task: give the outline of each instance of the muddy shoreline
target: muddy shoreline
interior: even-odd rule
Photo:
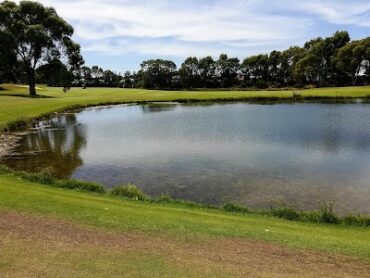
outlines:
[[[6,157],[12,156],[16,154],[15,150],[19,144],[20,139],[21,141],[21,135],[23,134],[17,133],[2,133],[0,136],[0,161]]]

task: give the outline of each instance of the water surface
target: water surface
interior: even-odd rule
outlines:
[[[119,184],[134,183],[154,197],[166,192],[173,197],[209,204],[220,204],[226,201],[234,200],[255,208],[269,207],[274,201],[284,201],[303,209],[316,209],[318,200],[336,201],[337,212],[357,211],[363,213],[370,213],[370,106],[365,104],[288,104],[260,105],[240,103],[201,105],[159,104],[105,107],[88,109],[75,113],[65,114],[43,123],[42,128],[23,137],[19,151],[22,155],[4,162],[12,168],[31,171],[37,171],[48,168],[60,178],[74,178],[100,182],[109,187]]]

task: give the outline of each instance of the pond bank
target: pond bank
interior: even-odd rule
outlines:
[[[15,154],[14,151],[17,146],[18,146],[18,142],[19,142],[21,138],[19,134],[8,133],[4,133],[0,135],[0,160],[7,156],[10,156]]]
[[[177,104],[146,101],[147,105],[131,105],[107,106],[68,113],[52,114],[53,119],[45,122],[24,137],[16,151],[26,155],[3,161],[6,166],[16,170],[38,172],[48,169],[49,173],[61,179],[73,178],[101,183],[107,188],[123,183],[134,183],[151,196],[159,196],[165,192],[174,198],[219,206],[227,202],[236,201],[253,209],[268,209],[272,203],[283,202],[303,211],[318,209],[317,200],[329,202],[336,200],[336,213],[343,215],[352,212],[363,215],[368,215],[370,208],[368,204],[370,189],[364,179],[358,179],[355,170],[360,166],[354,161],[362,161],[370,156],[370,132],[367,128],[370,111],[367,104],[294,104],[258,105],[238,102],[226,103]],[[97,150],[105,150],[100,153],[99,162],[103,167],[89,168],[89,160],[93,160]],[[165,156],[172,150],[160,146],[173,146],[177,156],[172,156],[178,164],[168,163]],[[145,151],[136,146],[149,146],[158,153],[155,157]],[[312,152],[323,155],[329,159],[312,162]],[[194,159],[193,152],[202,149],[202,160]],[[281,164],[278,168],[270,162],[279,156]],[[101,143],[93,145],[87,138],[93,138]],[[334,176],[327,169],[339,169]],[[138,154],[146,159],[138,164]],[[208,138],[206,144],[198,138]],[[221,143],[223,148],[214,152]],[[178,124],[178,119],[187,124]],[[341,155],[344,148],[345,156]],[[218,138],[216,143],[212,138]]]

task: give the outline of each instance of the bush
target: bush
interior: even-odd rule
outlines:
[[[31,182],[40,183],[46,185],[50,185],[55,184],[56,181],[55,180],[52,176],[49,170],[45,169],[39,173],[36,173],[20,172],[21,179],[22,178]]]
[[[259,89],[264,89],[268,88],[268,83],[264,80],[258,80],[256,83],[256,87]]]
[[[76,180],[58,180],[53,177],[48,169],[46,169],[39,173],[17,172],[15,173],[21,177],[21,178],[31,182],[39,183],[45,185],[50,185],[62,188],[69,189],[81,190],[98,193],[105,193],[104,187],[100,184],[91,182]],[[5,167],[0,167],[0,173],[4,171],[12,172]]]
[[[98,193],[105,193],[105,189],[104,188],[101,184],[90,182],[78,180],[61,180],[56,183],[56,185],[59,187],[69,189],[81,190],[86,191]]]
[[[355,216],[351,214],[348,214],[342,218],[342,223],[345,225],[355,226],[355,225],[359,226],[363,226],[368,227],[370,226],[370,218],[359,216]]]
[[[0,174],[8,174],[12,173],[12,170],[4,165],[0,164]]]
[[[334,212],[333,207],[334,209],[334,202],[324,202],[326,203],[320,202],[322,203],[319,203],[320,210],[319,211],[319,222],[322,223],[332,224],[336,224],[340,223],[340,219],[338,217]]]
[[[7,125],[4,130],[9,131],[15,131],[21,129],[23,129],[27,127],[27,120],[22,118],[7,124]]]
[[[273,208],[270,209],[269,214],[276,217],[288,220],[300,220],[300,213],[296,210],[294,208],[290,207],[284,205],[284,206]]]
[[[170,195],[166,194],[161,194],[163,195],[159,195],[161,196],[154,201],[157,203],[161,203],[165,204],[174,203],[175,200],[170,197]]]
[[[249,211],[249,209],[236,202],[228,202],[230,203],[225,203],[222,207],[223,210],[226,211],[236,213],[248,213]]]
[[[131,199],[138,200],[142,201],[149,200],[149,197],[145,194],[137,187],[134,185],[128,184],[130,185],[124,185],[118,186],[112,189],[111,194],[115,196],[123,197]]]
[[[305,222],[316,223],[320,223],[321,216],[320,212],[316,211],[304,211],[306,212],[302,212],[301,216],[301,220]]]

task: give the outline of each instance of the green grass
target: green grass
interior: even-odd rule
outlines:
[[[236,215],[225,212],[203,208],[186,208],[182,206],[153,204],[124,200],[97,195],[50,187],[23,180],[14,175],[2,173],[0,177],[0,210],[46,215],[69,220],[96,228],[121,232],[137,231],[164,235],[168,235],[179,240],[193,240],[205,238],[244,238],[268,241],[291,247],[312,249],[344,254],[370,260],[370,229],[357,227],[346,227],[334,225],[320,225],[288,221],[261,215]]]
[[[370,227],[370,217],[361,215],[349,214],[342,216],[337,215],[334,211],[334,202],[319,202],[319,210],[305,211],[298,210],[284,203],[279,203],[268,209],[258,210],[252,210],[236,202],[229,202],[220,207],[204,204],[200,204],[185,200],[174,199],[164,193],[158,198],[152,198],[136,186],[132,184],[116,186],[110,190],[106,190],[102,184],[85,181],[71,179],[61,180],[52,177],[46,170],[39,173],[32,173],[21,171],[15,171],[5,166],[0,165],[0,174],[6,174],[13,175],[23,180],[64,189],[69,189],[105,195],[112,197],[146,202],[154,204],[166,204],[180,206],[187,208],[205,208],[217,210],[221,210],[237,214],[256,214],[272,216],[292,221],[296,221],[317,223]]]
[[[36,98],[28,98],[27,87],[20,87],[13,85],[1,85],[6,90],[0,91],[0,130],[13,123],[18,123],[55,111],[59,111],[71,107],[113,103],[153,101],[170,101],[179,100],[183,101],[232,100],[272,100],[276,99],[287,100],[293,100],[293,91],[222,91],[218,90],[214,91],[209,90],[203,91],[154,91],[138,89],[104,88],[89,88],[85,90],[78,88],[72,88],[70,92],[64,93],[61,88],[39,88],[38,93],[40,97]],[[370,96],[370,87],[347,87],[343,88],[332,88],[312,89],[301,91],[301,98],[366,98]]]

